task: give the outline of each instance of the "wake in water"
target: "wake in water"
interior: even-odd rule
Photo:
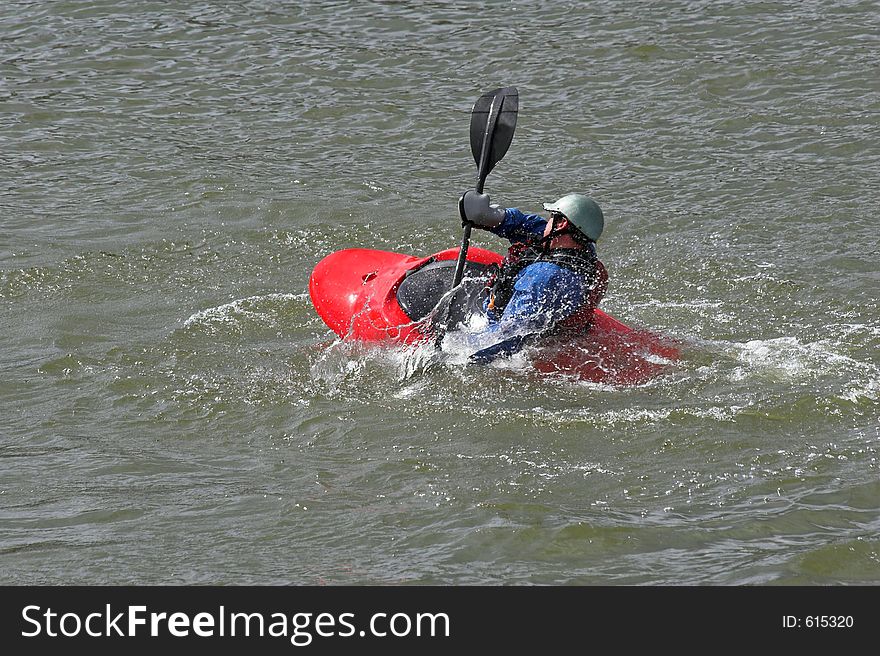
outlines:
[[[202,329],[209,334],[215,334],[224,330],[231,330],[239,333],[246,329],[247,323],[260,324],[277,324],[276,314],[280,311],[282,303],[296,301],[302,301],[308,298],[308,294],[271,293],[264,295],[257,295],[231,301],[221,305],[196,312],[183,322],[183,329],[188,330]]]
[[[854,398],[861,396],[876,401],[880,367],[875,363],[856,358],[843,352],[846,348],[842,341],[830,338],[806,343],[795,336],[753,340],[742,343],[736,342],[705,340],[692,340],[693,354],[705,360],[708,355],[711,359],[709,363],[696,368],[695,374],[700,377],[723,377],[733,384],[745,381],[773,383],[797,384],[826,379],[836,379],[842,383],[842,398]]]
[[[805,403],[819,413],[839,413],[849,406],[859,414],[877,406],[880,395],[880,366],[861,355],[865,344],[876,340],[876,327],[842,324],[825,338],[810,342],[793,335],[740,342],[694,338],[679,340],[683,358],[675,363],[644,353],[644,360],[664,369],[664,374],[635,386],[655,389],[653,395],[672,395],[663,408],[629,408],[626,418],[659,421],[694,412],[725,421],[772,406],[774,414],[794,412]],[[534,367],[541,350],[531,346],[509,358],[501,358],[488,365],[473,365],[468,362],[482,318],[474,315],[470,323],[446,334],[439,349],[431,342],[405,346],[398,344],[371,344],[335,338],[326,341],[313,332],[313,339],[291,339],[287,374],[278,376],[277,385],[282,387],[302,378],[302,384],[332,396],[368,390],[402,400],[422,393],[426,386],[467,387],[486,380],[486,375],[503,374],[498,393],[520,387],[540,396],[560,383],[579,386],[586,391],[621,389],[612,382],[583,380],[559,370],[539,371]],[[291,330],[290,323],[303,324],[298,311],[308,312],[308,294],[275,293],[238,299],[194,313],[183,322],[182,335],[196,338],[202,343],[207,335],[224,342],[223,335],[235,339],[237,358],[266,360],[265,354],[239,352],[242,338],[255,340],[255,348],[262,349],[270,338],[276,348],[280,329]],[[613,364],[613,353],[599,353],[594,364],[605,373]],[[687,397],[711,398],[704,410],[688,405]],[[302,325],[292,328],[298,333],[306,328]]]
[[[472,350],[466,346],[466,339],[449,332],[445,337],[442,348],[436,348],[430,341],[412,345],[388,344],[368,344],[361,342],[336,339],[321,346],[321,350],[310,366],[310,375],[313,380],[327,386],[328,390],[337,392],[352,385],[367,384],[374,385],[383,378],[386,382],[409,383],[437,371],[458,372],[462,375],[479,365],[468,365],[468,358]],[[493,368],[517,371],[526,369],[529,364],[526,353],[521,353],[513,357],[497,361],[489,365]]]

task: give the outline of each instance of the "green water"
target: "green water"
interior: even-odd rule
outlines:
[[[121,2],[12,2],[0,10],[0,583],[193,584],[880,584],[880,391],[880,285],[876,190],[880,188],[880,7],[874,2],[733,3],[677,2],[343,2],[139,3]],[[612,276],[603,308],[628,324],[648,327],[681,340],[683,361],[648,385],[620,388],[539,375],[517,362],[489,368],[463,367],[458,359],[339,344],[313,311],[307,292],[308,274],[321,257],[340,248],[362,246],[425,255],[458,244],[457,198],[476,178],[467,137],[470,106],[480,93],[505,84],[519,87],[520,113],[514,143],[485,186],[495,201],[531,211],[569,191],[589,192],[602,204],[608,223],[598,249]],[[481,232],[473,244],[498,250],[506,244]]]

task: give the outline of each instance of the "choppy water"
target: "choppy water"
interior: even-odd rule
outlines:
[[[741,3],[737,2],[239,2],[235,3],[11,2],[0,8],[0,404],[0,583],[880,584],[880,432],[877,191],[880,185],[880,5],[875,2]],[[604,308],[627,323],[649,327],[681,339],[685,358],[669,374],[643,387],[614,388],[537,375],[520,366],[482,369],[420,355],[338,344],[313,311],[306,290],[310,270],[323,255],[351,245],[425,254],[458,244],[457,196],[475,182],[467,132],[469,108],[481,91],[516,84],[522,105],[514,143],[485,186],[496,201],[530,210],[573,189],[593,194],[609,218],[599,251],[612,276]],[[501,241],[481,233],[474,244],[501,249]]]

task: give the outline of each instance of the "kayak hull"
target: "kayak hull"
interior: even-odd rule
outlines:
[[[398,291],[405,279],[414,272],[436,262],[454,262],[458,256],[458,248],[453,248],[422,258],[391,252],[357,248],[336,251],[322,259],[313,270],[309,284],[310,298],[320,317],[340,338],[371,342],[396,341],[408,344],[428,339],[430,335],[424,322],[412,318],[403,311],[398,300]],[[488,265],[501,263],[502,257],[494,252],[478,248],[469,248],[467,262]]]
[[[326,256],[315,267],[309,280],[309,293],[315,309],[324,322],[343,340],[413,344],[431,339],[431,315],[423,308],[416,308],[422,291],[432,307],[451,283],[451,271],[460,250],[456,247],[425,257],[418,257],[380,250],[353,248],[338,251]],[[540,348],[529,350],[532,363],[538,372],[563,374],[594,382],[618,384],[641,384],[662,373],[679,357],[679,349],[672,340],[651,331],[634,329],[601,310],[595,309],[591,330],[572,341],[546,340]],[[468,250],[466,274],[472,270],[480,273],[502,261],[502,256],[492,251],[473,247]],[[428,273],[434,274],[434,284],[420,288],[414,285],[428,279]],[[438,276],[443,276],[444,289],[437,288]],[[409,313],[405,312],[401,304],[408,305]]]

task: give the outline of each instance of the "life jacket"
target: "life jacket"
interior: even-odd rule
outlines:
[[[608,276],[607,269],[601,261],[596,258],[595,265],[595,276],[585,301],[575,312],[564,319],[558,326],[559,331],[579,333],[587,332],[591,328],[594,317],[594,311],[602,300],[608,285]]]
[[[567,269],[584,278],[586,288],[590,290],[581,306],[557,325],[553,332],[586,332],[592,325],[594,311],[604,295],[608,282],[608,276],[606,268],[598,259],[593,249],[554,249],[545,251],[528,242],[516,242],[509,249],[497,272],[487,283],[489,291],[487,309],[498,315],[502,314],[513,295],[515,282],[520,273],[529,265],[539,262],[549,262]]]

